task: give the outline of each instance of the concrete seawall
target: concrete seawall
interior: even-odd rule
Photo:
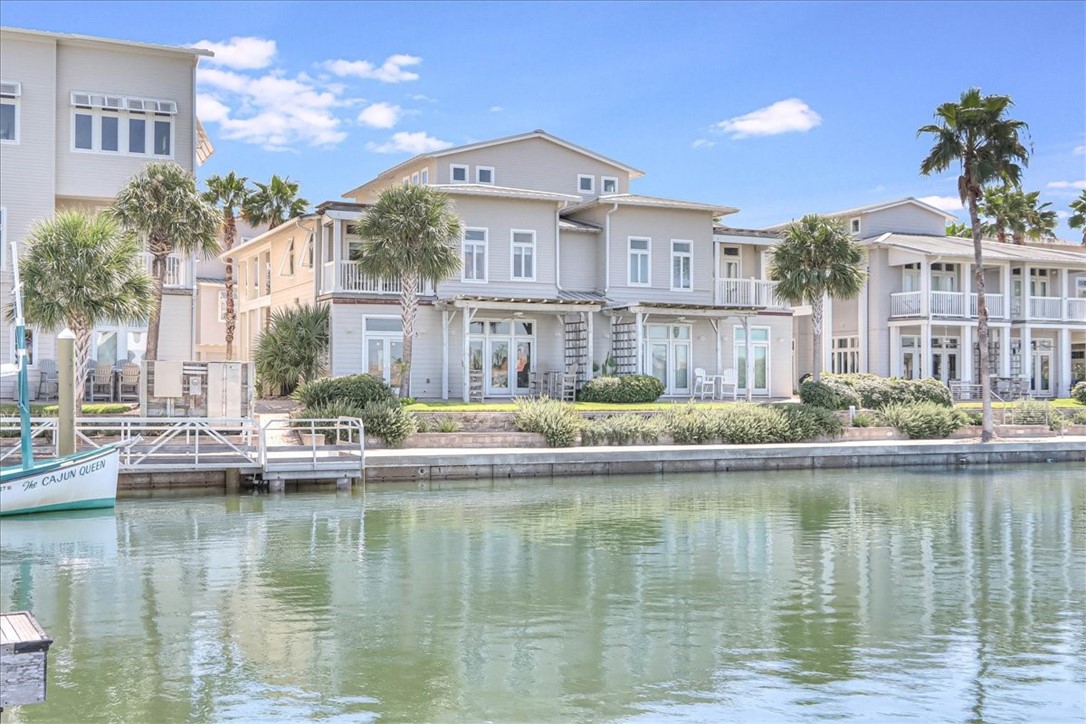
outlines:
[[[902,466],[968,466],[1007,463],[1086,462],[1086,437],[1075,437],[1006,440],[983,444],[973,440],[854,441],[847,443],[809,443],[770,445],[683,445],[563,448],[559,449],[427,449],[375,450],[367,453],[366,482],[438,480],[636,474],[680,472],[722,472],[752,470],[817,469]]]

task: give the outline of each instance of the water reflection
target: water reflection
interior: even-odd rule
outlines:
[[[1085,677],[1086,486],[1081,466],[1036,466],[982,471],[876,471],[541,481],[335,494],[145,500],[122,503],[114,515],[0,526],[0,600],[5,610],[30,606],[53,637],[48,704],[11,711],[11,721],[179,721],[338,719],[545,721],[606,718],[779,719],[848,718],[865,721],[900,718],[1082,720]]]

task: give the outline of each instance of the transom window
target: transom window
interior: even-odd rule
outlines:
[[[688,291],[692,290],[692,241],[672,240],[671,245],[671,267],[672,271],[671,280],[671,290],[677,290]]]
[[[469,167],[466,165],[450,164],[450,181],[453,183],[464,183],[468,182],[468,175]]]
[[[534,261],[536,236],[535,231],[523,230],[512,230],[512,266],[511,277],[516,280],[535,281],[535,265]]]
[[[463,252],[463,281],[478,282],[487,282],[487,228],[469,228],[464,231]]]
[[[859,338],[855,336],[847,336],[843,337],[833,337],[832,342],[832,357],[831,362],[832,372],[837,374],[856,373],[860,372],[859,365]]]
[[[19,142],[19,105],[21,93],[21,83],[2,81],[0,85],[0,143],[10,143],[14,144]]]
[[[650,286],[650,251],[651,239],[630,237],[629,242],[629,284],[633,286]]]
[[[594,193],[594,185],[595,177],[591,175],[578,174],[577,179],[577,187],[579,192],[583,194],[590,194]]]
[[[170,159],[173,155],[173,118],[178,111],[175,101],[78,92],[70,94],[73,108],[72,133],[72,149],[78,151],[164,157]]]
[[[476,169],[476,181],[480,184],[494,184],[494,167],[477,166]]]
[[[601,177],[601,194],[614,194],[618,192],[618,179],[614,177]]]

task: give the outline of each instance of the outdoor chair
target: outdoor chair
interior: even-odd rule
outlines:
[[[101,396],[108,401],[112,401],[113,395],[113,368],[111,364],[107,362],[100,362],[95,365],[91,376],[90,395],[90,399],[92,402],[96,400]]]
[[[140,393],[139,386],[141,369],[139,364],[129,362],[124,365],[120,373],[120,378],[118,386],[118,401],[122,402],[129,401],[139,401]]]
[[[59,392],[59,382],[58,367],[56,361],[51,359],[43,359],[38,362],[39,380],[36,399],[47,399],[52,397]]]
[[[730,386],[732,393],[733,401],[737,399],[738,383],[738,377],[737,370],[733,368],[729,368],[724,370],[720,377],[720,386],[719,393],[722,398],[726,388]]]
[[[712,397],[715,397],[716,385],[716,377],[708,377],[704,368],[696,367],[694,370],[695,379],[692,396],[700,395],[700,399],[704,400],[707,393]]]
[[[566,372],[562,375],[561,380],[560,399],[564,401],[573,402],[576,398],[576,387],[578,366],[575,362],[567,366]]]

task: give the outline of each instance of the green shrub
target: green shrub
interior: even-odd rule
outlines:
[[[614,403],[646,403],[656,401],[664,392],[664,384],[654,376],[647,375],[600,376],[585,383],[579,394],[579,400],[587,402]]]
[[[355,418],[363,418],[363,412],[362,407],[346,401],[333,401],[328,403],[293,411],[291,415],[293,427],[299,428],[303,432],[310,428],[310,424],[302,421],[304,419],[334,419],[342,417]],[[336,433],[332,430],[323,430],[317,429],[316,432],[323,432],[326,444],[331,444],[335,441]]]
[[[804,404],[831,410],[842,409],[842,401],[840,395],[829,385],[811,380],[806,380],[800,385],[799,396]]]
[[[578,412],[568,403],[543,397],[538,399],[516,399],[515,426],[522,431],[539,433],[543,435],[548,445],[552,447],[569,447],[574,445],[584,422]]]
[[[899,378],[886,378],[866,373],[859,374],[828,374],[822,377],[822,383],[840,398],[838,406],[831,409],[846,409],[851,406],[873,410],[878,410],[890,404],[907,404],[917,402],[930,402],[948,407],[952,405],[952,398],[949,388],[942,382],[932,378],[920,380],[907,380]],[[808,402],[804,397],[801,386],[801,400]]]
[[[416,417],[416,424],[417,432],[424,433],[429,433],[434,431],[434,424],[428,417]]]
[[[965,424],[969,426],[976,426],[978,427],[983,425],[983,415],[980,411],[960,410],[964,416],[966,422]]]
[[[455,433],[460,431],[462,426],[458,420],[452,419],[443,419],[437,425],[437,431],[443,433]]]
[[[413,397],[405,397],[403,398],[397,398],[400,404],[404,406],[408,406],[413,405],[417,403],[417,399]]]
[[[1070,417],[1071,424],[1078,425],[1086,425],[1086,410],[1076,410],[1071,412]]]
[[[633,414],[624,414],[589,420],[585,422],[581,432],[583,445],[621,445],[658,442],[662,429],[662,424],[658,418]]]
[[[1086,405],[1086,381],[1077,383],[1071,390],[1071,397],[1080,404]]]
[[[675,405],[666,409],[661,417],[664,431],[672,436],[676,443],[685,444],[701,444],[713,441],[719,438],[716,422],[712,413],[713,408],[688,403],[684,405]]]
[[[963,412],[952,407],[947,407],[933,402],[892,403],[884,407],[881,412],[886,421],[906,434],[912,439],[932,439],[945,438],[959,428],[970,422],[968,416]]]
[[[306,408],[326,405],[333,402],[349,403],[359,407],[371,402],[392,401],[396,399],[391,389],[383,380],[367,374],[358,374],[349,376],[324,378],[300,385],[291,396]]]
[[[812,439],[820,436],[837,437],[843,433],[843,423],[833,411],[816,406],[801,404],[780,404],[772,406],[781,412],[785,419],[787,435],[791,441],[800,441]]]
[[[380,438],[391,447],[396,447],[400,445],[417,430],[414,415],[405,409],[395,400],[384,400],[365,403],[360,410],[366,434]]]
[[[789,428],[789,421],[782,411],[773,407],[743,403],[715,409],[711,415],[714,437],[718,437],[728,444],[768,444],[795,441],[793,435]]]
[[[861,428],[876,427],[880,426],[882,421],[877,414],[869,411],[862,411],[853,416],[852,423],[852,427]]]
[[[267,329],[259,336],[253,356],[258,389],[267,392],[289,393],[299,385],[316,379],[324,372],[329,342],[329,307],[325,305],[314,305],[304,304],[272,312]]]

